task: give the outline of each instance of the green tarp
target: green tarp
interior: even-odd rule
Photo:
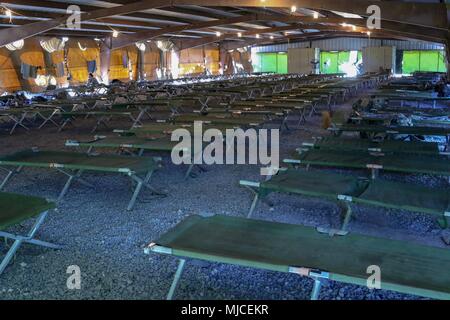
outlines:
[[[313,228],[301,226],[218,215],[206,218],[198,216],[191,216],[161,237],[155,244],[171,249],[171,254],[181,257],[193,258],[289,273],[291,267],[301,267],[328,272],[330,280],[365,285],[368,277],[367,268],[372,265],[379,266],[382,272],[381,288],[436,298],[450,299],[450,273],[446,267],[450,265],[450,250],[425,246],[417,244],[353,234],[344,236],[334,237],[316,232]]]
[[[41,213],[54,208],[55,204],[42,198],[17,194],[0,192],[0,230],[3,230],[10,226],[14,225]]]

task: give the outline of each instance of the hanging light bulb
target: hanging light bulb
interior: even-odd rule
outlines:
[[[216,32],[216,36],[219,37],[221,36],[221,32],[217,31]]]
[[[113,32],[112,36],[115,38],[117,38],[119,36],[119,32],[117,30],[113,30]]]
[[[238,37],[242,37],[242,33],[240,32],[238,32],[237,35]]]
[[[260,35],[258,34],[256,34],[256,38],[259,39],[260,37]]]
[[[136,44],[137,48],[141,51],[145,51],[146,50],[146,46],[144,42],[136,42]]]
[[[271,34],[270,39],[273,40],[274,38],[273,34],[272,36]]]
[[[297,8],[294,4],[291,8],[291,13],[293,13],[297,11]]]
[[[87,50],[87,47],[82,47],[81,43],[79,42],[78,41],[78,46],[81,51],[83,51],[83,52]]]
[[[6,47],[8,50],[13,51],[22,49],[24,45],[24,40],[23,39],[7,44]]]
[[[356,30],[356,26],[354,25],[352,25],[352,30],[355,31]]]
[[[314,12],[313,14],[313,18],[316,19],[318,19],[319,15],[319,13],[318,12]]]
[[[371,32],[370,31],[367,31],[367,34],[370,38]]]

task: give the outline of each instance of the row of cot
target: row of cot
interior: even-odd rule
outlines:
[[[383,288],[418,294],[431,297],[448,298],[449,279],[445,273],[438,272],[440,264],[449,262],[449,258],[445,251],[439,249],[407,244],[401,242],[356,235],[332,238],[305,227],[220,216],[204,218],[194,216],[189,218],[158,240],[148,246],[146,252],[152,251],[174,255],[182,258],[173,283],[168,296],[172,297],[184,266],[186,258],[197,258],[285,272],[291,272],[312,278],[314,282],[312,297],[317,299],[322,281],[328,279],[361,285],[366,278],[365,267],[370,264],[380,265],[384,271]],[[337,185],[335,190],[316,190],[314,195],[347,201],[351,198],[361,203],[372,204],[379,202],[387,202],[387,206],[405,208],[399,203],[390,203],[384,199],[386,195],[380,192],[380,184],[369,181],[354,181],[347,177],[326,176],[331,182],[325,185]],[[289,186],[284,192],[294,193],[302,193],[302,186],[294,183],[307,182],[308,173],[287,170],[282,172],[269,182],[256,186],[264,190],[261,194],[268,192],[270,183],[280,182]],[[87,170],[96,170],[96,163],[91,157],[83,155],[91,163],[85,163],[83,168],[60,163],[47,161],[49,167],[63,170],[72,169]],[[433,209],[430,213],[443,212],[445,217],[449,213],[442,210],[449,198],[444,195],[435,199],[442,207]],[[404,261],[416,261],[418,258],[422,263],[416,263],[417,278],[411,271],[402,266]],[[33,158],[42,156],[40,163],[45,163],[46,154],[38,153],[24,156]],[[358,249],[350,251],[339,249],[347,247],[350,243]],[[316,251],[324,252],[327,258],[317,258]],[[404,260],[398,259],[399,253],[404,250],[409,253],[401,255]],[[12,238],[16,241],[26,241],[32,238]],[[426,281],[420,281],[419,273],[426,276]],[[283,191],[279,185],[271,191]],[[418,205],[413,210],[424,207],[418,200]],[[252,235],[244,239],[238,234]],[[384,261],[383,255],[387,255],[392,258]],[[126,173],[123,167],[116,172]],[[311,182],[307,189],[307,195],[311,190]],[[203,241],[204,237],[210,239],[207,244]],[[344,227],[335,234],[342,234]],[[1,164],[13,164],[7,160]],[[374,254],[368,259],[367,252]],[[102,163],[105,159],[96,158]],[[378,248],[384,248],[381,254]],[[349,261],[358,261],[358,263],[349,263]],[[392,186],[396,189],[402,186]],[[57,155],[48,155],[52,158]],[[80,177],[70,176],[75,179]],[[382,185],[381,190],[386,186]]]

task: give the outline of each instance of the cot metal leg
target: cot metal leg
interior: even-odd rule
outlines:
[[[6,171],[7,171],[7,175],[6,176],[3,180],[0,185],[0,190],[2,190],[6,184],[10,179],[14,173],[14,171],[13,170],[9,170],[4,168],[0,168],[1,169],[2,169]]]
[[[127,207],[127,210],[130,211],[131,211],[141,190],[142,188],[143,183],[142,181],[138,181],[134,192],[130,201]]]
[[[257,204],[258,204],[259,199],[259,195],[260,194],[256,193],[250,208],[248,214],[247,213],[247,218],[251,218],[252,215],[255,209]]]
[[[132,210],[139,194],[141,193],[142,187],[144,187],[150,190],[154,194],[163,196],[165,194],[158,191],[154,188],[148,184],[150,180],[153,173],[153,170],[147,173],[144,179],[141,178],[135,175],[130,176],[131,179],[137,183],[136,187],[131,198],[127,207],[127,210],[130,211]]]
[[[79,170],[74,174],[70,174],[69,172],[59,169],[58,170],[58,171],[63,173],[69,177],[64,186],[57,199],[58,202],[62,200],[62,199],[66,194],[68,190],[72,183],[75,179],[80,183],[88,187],[93,188],[94,186],[86,181],[80,177],[83,172],[83,170]]]
[[[190,164],[185,174],[184,178],[187,179],[189,178],[191,174],[194,167],[194,164]]]
[[[64,186],[57,199],[58,202],[62,200],[63,196],[64,197],[68,190],[71,184],[75,177],[72,175],[70,175]]]
[[[352,210],[349,204],[345,202],[340,202],[339,204],[342,210],[342,212],[344,216],[343,222],[341,227],[341,231],[347,231],[348,225],[351,219],[352,214]]]
[[[313,300],[318,300],[319,298],[320,291],[322,286],[322,281],[317,278],[313,278],[314,280],[313,288],[312,290],[310,299]]]
[[[28,236],[19,236],[11,234],[4,232],[0,232],[0,236],[8,238],[15,240],[13,244],[0,264],[0,275],[2,274],[6,267],[10,262],[13,258],[15,254],[20,247],[23,242],[38,245],[55,249],[60,249],[61,246],[42,241],[35,239],[33,239],[37,231],[40,227],[44,221],[49,211],[45,211],[39,215],[35,222],[33,226],[27,235]]]
[[[172,300],[174,296],[176,290],[182,275],[183,270],[185,265],[186,260],[184,259],[180,259],[174,278],[166,298],[166,300]]]

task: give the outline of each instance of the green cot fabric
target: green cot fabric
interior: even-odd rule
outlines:
[[[42,198],[11,193],[0,192],[0,230],[4,230],[10,226],[14,225],[48,210],[55,208],[55,204]]]
[[[140,137],[151,135],[156,135],[171,134],[174,130],[179,129],[186,129],[193,134],[194,129],[193,124],[188,124],[180,123],[176,124],[160,123],[154,124],[148,124],[130,129],[131,130],[126,131]],[[237,126],[230,124],[228,125],[224,124],[214,125],[206,123],[202,123],[202,130],[204,131],[210,128],[221,130],[222,132],[228,129],[233,129]]]
[[[383,206],[397,209],[401,209],[432,214],[436,214],[442,216],[445,212],[450,210],[450,191],[443,189],[432,189],[422,186],[381,180],[377,180],[371,181],[368,187],[363,193],[353,200],[360,203]]]
[[[394,132],[400,134],[424,135],[435,136],[445,136],[450,135],[450,128],[440,127],[406,126],[384,126],[366,125],[366,126],[346,124],[338,127],[342,131],[372,132],[373,133],[385,133]]]
[[[382,271],[381,288],[436,298],[450,298],[450,273],[445,266],[450,265],[450,250],[393,240],[365,236],[356,234],[334,237],[316,232],[313,228],[301,226],[218,215],[206,218],[192,215],[154,242],[158,245],[172,249],[172,255],[218,262],[283,272],[288,272],[290,267],[304,267],[329,272],[331,280],[364,285],[367,279],[367,266],[378,265]]]
[[[133,114],[130,112],[123,112],[103,111],[85,111],[87,112],[79,111],[76,111],[72,112],[63,112],[60,114],[66,117],[79,116],[129,116]]]
[[[171,138],[146,139],[133,136],[122,136],[118,137],[110,137],[90,142],[79,142],[79,145],[82,146],[101,148],[130,148],[150,150],[159,151],[171,151],[176,146],[178,142],[174,142],[169,139]]]
[[[337,200],[337,195],[343,195],[352,197],[352,201],[364,204],[434,214],[441,216],[450,209],[450,194],[448,190],[435,189],[403,183],[389,181],[378,179],[372,180],[346,175],[317,171],[286,170],[278,173],[271,180],[260,183],[259,193],[262,197],[272,192],[276,192],[297,194],[327,198],[331,200]]]
[[[311,149],[294,156],[302,163],[316,165],[331,166],[353,168],[365,168],[369,165],[381,165],[383,170],[406,172],[422,173],[446,175],[450,175],[450,162],[446,156],[433,156],[423,155],[401,154],[393,154],[375,155],[368,152],[356,151],[339,151],[331,150]]]
[[[232,117],[223,117],[223,118],[208,116],[186,115],[176,116],[174,119],[175,122],[180,123],[190,123],[196,121],[202,121],[219,124],[247,125],[252,124],[259,124],[264,122],[264,117],[257,117],[253,116],[251,117],[247,116],[239,117],[240,118]]]
[[[57,151],[40,151],[36,152],[31,150],[26,150],[7,156],[0,158],[0,165],[23,166],[48,168],[61,167],[67,169],[80,170],[87,170],[105,172],[121,172],[125,171],[134,172],[146,172],[155,168],[156,164],[152,158],[146,157],[133,157],[113,155],[89,155],[84,153]]]
[[[435,155],[439,154],[438,143],[432,142],[409,141],[391,140],[386,140],[379,142],[361,139],[350,139],[330,137],[326,137],[314,143],[314,148],[321,149],[341,150],[348,151],[362,151],[370,149],[379,149],[383,152],[410,153],[434,154]]]
[[[336,199],[338,195],[359,196],[367,187],[368,183],[367,179],[360,179],[355,177],[316,171],[285,170],[280,172],[269,180],[261,183],[259,189],[261,194],[267,194],[271,192],[282,192],[307,195],[311,196],[328,197],[326,198]]]

